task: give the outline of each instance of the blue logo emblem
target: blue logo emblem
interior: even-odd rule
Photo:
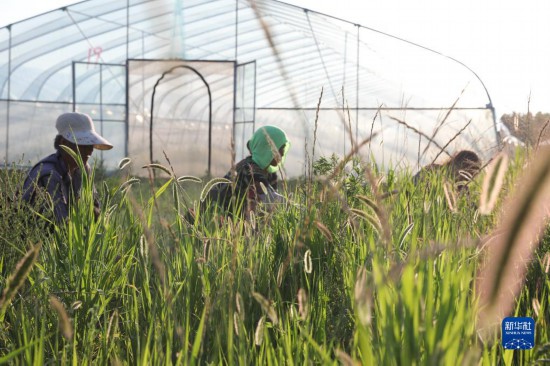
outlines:
[[[535,323],[533,318],[527,317],[507,317],[502,322],[502,344],[504,349],[513,350],[520,350],[533,349],[535,342]]]

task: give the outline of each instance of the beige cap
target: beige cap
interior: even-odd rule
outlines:
[[[95,149],[106,150],[113,148],[112,144],[96,132],[91,117],[85,114],[73,112],[62,114],[57,118],[56,125],[59,135],[60,135],[67,140],[78,145],[93,145]]]

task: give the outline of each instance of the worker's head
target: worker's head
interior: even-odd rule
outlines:
[[[453,156],[450,161],[450,165],[452,169],[455,181],[458,182],[462,182],[466,183],[473,179],[479,172],[481,168],[481,160],[475,152],[467,150],[462,150]]]
[[[265,126],[260,128],[253,134],[252,138],[248,141],[247,146],[252,156],[252,159],[260,168],[265,169],[270,172],[276,172],[284,161],[290,145],[290,143],[284,131],[277,127],[273,126]]]
[[[66,156],[66,152],[59,147],[62,145],[66,146],[72,150],[80,156],[84,164],[86,164],[94,149],[105,150],[111,149],[113,145],[95,131],[94,125],[92,120],[88,115],[79,113],[72,112],[62,114],[57,118],[56,127],[58,134],[55,139],[54,146]],[[77,166],[73,159],[66,158],[66,161],[73,167]]]

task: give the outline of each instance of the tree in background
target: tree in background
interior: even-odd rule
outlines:
[[[546,143],[550,144],[550,113],[537,112],[534,116],[531,112],[525,114],[517,113],[515,113],[502,115],[500,120],[510,131],[514,135],[528,146],[535,146]]]

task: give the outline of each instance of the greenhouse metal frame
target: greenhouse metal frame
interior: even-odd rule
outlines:
[[[115,145],[114,150],[93,154],[108,169],[114,169],[122,157],[131,157],[137,175],[141,166],[153,162],[169,162],[178,174],[223,175],[234,161],[247,155],[246,142],[256,128],[268,124],[278,125],[286,131],[292,144],[285,170],[289,176],[305,174],[311,162],[322,156],[347,154],[364,141],[358,155],[375,162],[382,168],[416,168],[449,156],[461,149],[475,150],[487,161],[499,148],[500,142],[490,95],[479,77],[461,62],[424,47],[370,28],[273,0],[128,0],[122,1],[88,0],[34,17],[0,29],[0,158],[4,163],[31,164],[52,151],[56,116],[67,111],[78,111],[90,114],[96,123],[96,128]]]

